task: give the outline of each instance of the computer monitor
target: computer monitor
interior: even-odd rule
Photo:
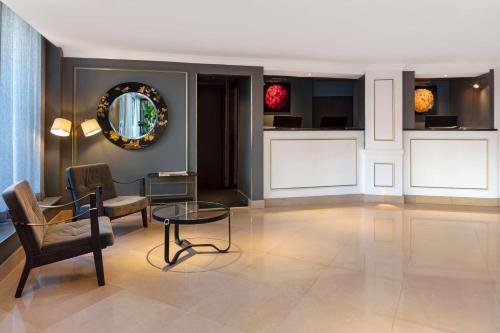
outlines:
[[[323,128],[346,128],[347,124],[347,117],[337,117],[333,116],[331,117],[322,117],[320,123],[320,127]]]
[[[458,126],[458,117],[456,116],[446,116],[434,115],[432,116],[426,116],[425,119],[425,128],[457,128]]]
[[[273,124],[274,127],[283,128],[301,128],[302,122],[302,117],[298,116],[279,116],[275,115],[274,117]]]

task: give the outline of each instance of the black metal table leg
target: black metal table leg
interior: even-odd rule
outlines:
[[[180,225],[175,223],[174,228],[174,237],[175,243],[182,247],[179,251],[178,250],[170,261],[169,251],[170,237],[170,223],[165,222],[165,240],[164,259],[167,264],[173,265],[177,262],[179,257],[181,253],[195,247],[210,247],[214,248],[217,252],[222,253],[228,252],[231,246],[231,217],[229,213],[228,220],[228,245],[226,248],[222,249],[213,244],[208,243],[204,244],[194,244],[189,241],[185,239],[180,239]]]
[[[165,236],[164,257],[165,262],[169,264],[170,264],[169,258],[169,254],[170,232],[170,223],[165,223],[165,232],[164,230]]]
[[[183,240],[180,239],[180,226],[179,224],[175,224],[174,229],[174,236],[175,242],[177,245],[181,245],[183,241]]]

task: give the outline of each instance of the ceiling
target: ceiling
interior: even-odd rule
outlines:
[[[80,57],[173,61],[264,66],[266,73],[275,74],[325,73],[333,75],[360,74],[367,70],[400,68],[414,70],[421,75],[428,73],[447,75],[483,72],[500,64],[500,1],[494,0],[291,0],[232,0],[196,1],[144,0],[140,1],[122,0],[1,0],[56,45],[62,47],[65,57]]]

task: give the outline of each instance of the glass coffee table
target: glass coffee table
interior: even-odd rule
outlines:
[[[166,263],[173,266],[178,260],[181,253],[195,247],[209,247],[213,248],[220,253],[225,253],[231,248],[231,225],[230,208],[220,203],[213,202],[193,201],[185,202],[169,203],[153,209],[152,216],[155,221],[164,223],[165,229],[165,243],[164,258]],[[180,225],[194,225],[211,223],[223,220],[227,218],[228,224],[228,246],[222,249],[213,244],[208,243],[198,244],[194,244],[186,239],[181,239],[180,234]],[[182,247],[176,252],[172,259],[170,259],[170,226],[174,224],[174,239],[176,244]]]

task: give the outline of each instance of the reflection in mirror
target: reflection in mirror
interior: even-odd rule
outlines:
[[[148,134],[154,129],[158,114],[157,110],[153,102],[146,96],[140,93],[134,92],[129,92],[121,95],[114,100],[109,110],[109,122],[114,131],[126,138],[133,139],[138,139]]]

